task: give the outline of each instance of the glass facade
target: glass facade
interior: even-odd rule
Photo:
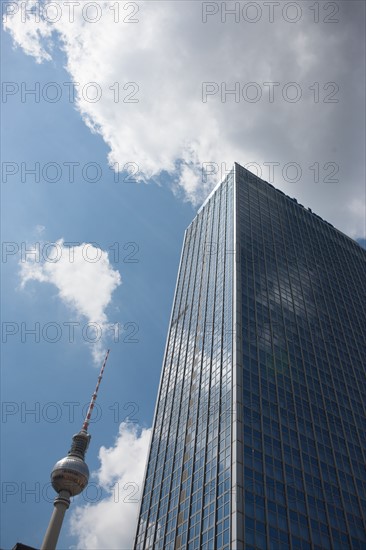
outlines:
[[[364,297],[366,253],[359,245],[296,201],[236,164],[232,171],[207,199],[186,231],[167,342],[135,544],[135,549],[275,550],[298,549],[366,549],[366,448],[366,372],[364,360],[366,353]]]

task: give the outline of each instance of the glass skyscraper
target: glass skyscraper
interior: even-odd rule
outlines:
[[[135,544],[135,549],[274,550],[301,549],[318,550],[344,549],[366,550],[366,424],[365,419],[366,385],[365,284],[366,252],[355,242],[315,214],[236,163],[233,170],[205,201],[185,234],[163,365]]]

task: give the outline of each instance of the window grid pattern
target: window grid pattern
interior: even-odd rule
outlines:
[[[231,432],[232,361],[233,337],[233,214],[234,172],[231,172],[200,210],[186,232],[169,331],[142,500],[135,546],[136,550],[149,549],[198,549],[211,550],[215,548],[230,550]]]
[[[238,533],[237,549],[312,549],[316,550],[351,549],[360,550],[366,547],[366,529],[364,513],[366,509],[365,430],[366,370],[363,360],[366,356],[365,313],[365,252],[360,246],[290,198],[236,164],[237,177],[238,227],[240,256],[237,269],[239,300],[241,304],[241,337],[243,436],[242,479]]]
[[[186,232],[168,336],[135,545],[135,549],[283,550],[363,550],[366,546],[366,448],[366,398],[365,269],[366,253],[360,246],[313,213],[243,168],[236,164],[234,169],[203,205]]]

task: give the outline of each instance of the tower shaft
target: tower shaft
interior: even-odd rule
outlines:
[[[40,550],[55,550],[61,529],[63,521],[66,511],[70,505],[70,493],[67,491],[60,491],[59,495],[55,499],[53,512]]]

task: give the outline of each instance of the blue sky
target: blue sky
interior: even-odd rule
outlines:
[[[274,184],[354,238],[365,238],[364,189],[364,123],[362,93],[354,84],[364,77],[362,21],[363,3],[349,3],[348,12],[340,1],[339,22],[324,24],[324,9],[317,24],[311,21],[311,13],[304,8],[298,22],[291,24],[281,14],[270,24],[263,14],[256,26],[244,20],[223,22],[217,13],[203,22],[201,3],[179,2],[179,18],[174,3],[138,3],[138,25],[112,25],[108,3],[100,2],[106,9],[100,22],[92,24],[77,16],[75,25],[63,20],[63,26],[42,27],[36,35],[26,22],[9,17],[1,36],[3,82],[45,89],[53,81],[63,90],[61,100],[54,103],[13,94],[2,105],[2,275],[2,483],[2,548],[10,548],[18,541],[39,547],[52,510],[53,491],[45,492],[53,464],[67,453],[72,435],[82,427],[82,407],[89,401],[100,366],[82,332],[88,322],[119,323],[123,329],[116,343],[103,325],[104,338],[98,353],[109,345],[111,352],[98,400],[101,417],[91,426],[92,442],[86,458],[96,486],[110,487],[120,481],[122,502],[128,492],[127,482],[139,484],[152,420],[184,230],[192,220],[197,207],[221,175],[220,169],[214,178],[201,176],[205,161],[229,168],[234,160],[261,166],[266,180],[268,163],[277,163]],[[86,522],[82,498],[71,505],[58,548],[119,548],[117,541],[130,540],[136,504],[111,502],[111,490],[107,490],[105,506],[93,504],[101,527]],[[41,249],[62,239],[65,243],[94,244],[110,262],[88,262],[85,281],[81,263],[72,281],[68,261],[56,272],[49,261],[23,262],[19,251],[38,242]],[[202,82],[226,83],[229,90],[239,81],[243,99],[243,83],[256,82],[264,95],[266,81],[278,82],[282,92],[291,81],[302,89],[302,101],[258,101],[219,101],[219,93],[202,99]],[[99,82],[104,94],[100,102],[69,103],[64,82]],[[22,183],[22,163],[29,167],[38,162],[42,170],[49,162],[61,167],[60,181],[34,181],[34,176],[25,174]],[[122,91],[124,83],[138,82],[138,103],[113,102],[110,87],[118,80]],[[138,163],[141,181],[134,183],[127,172],[114,173],[109,164]],[[312,102],[314,82],[320,82],[320,94],[336,93],[337,103]],[[302,179],[292,183],[283,168],[290,163],[301,165]],[[52,343],[41,332],[49,323],[61,329],[60,341]],[[96,162],[102,176],[93,184],[93,169],[83,178],[82,168]],[[37,344],[33,335],[23,333],[39,322],[41,337]],[[4,162],[20,170],[4,181]],[[129,414],[136,421],[134,429],[118,427]],[[75,169],[75,181],[71,183],[66,163],[80,163]],[[325,179],[337,165],[338,183]],[[73,342],[69,342],[69,323],[77,323]],[[111,546],[103,540],[102,531],[110,528]],[[317,163],[320,168],[320,182],[311,181]],[[349,62],[355,55],[361,61],[352,69]],[[126,342],[132,329],[138,342]],[[116,511],[117,521],[111,526],[107,521]],[[67,403],[75,402],[74,420]],[[70,520],[74,519],[74,535],[70,535]],[[94,309],[104,291],[107,297]],[[76,525],[77,517],[84,522],[85,528]],[[337,88],[323,88],[331,81]],[[26,493],[35,487],[37,496]],[[69,250],[59,243],[63,255]],[[18,330],[14,336],[3,331]],[[25,410],[37,409],[35,416]]]
[[[14,162],[40,163],[77,161],[82,166],[91,161],[99,163],[103,174],[103,179],[95,184],[80,180],[70,183],[66,177],[55,184],[13,181],[3,185],[2,242],[17,243],[55,242],[62,237],[67,242],[98,243],[101,249],[110,250],[111,265],[121,273],[122,283],[114,293],[108,312],[111,323],[134,323],[138,328],[137,343],[124,342],[126,331],[120,333],[119,342],[108,341],[111,353],[98,400],[103,416],[91,427],[92,441],[86,460],[91,471],[98,468],[98,453],[100,446],[112,446],[120,422],[130,415],[146,428],[151,425],[184,230],[193,217],[194,210],[190,204],[177,200],[167,186],[125,183],[125,174],[120,176],[121,182],[116,183],[107,162],[107,148],[99,136],[91,134],[75,109],[66,102],[51,104],[36,104],[13,101],[3,109],[3,129],[6,133],[2,153],[4,159]],[[10,548],[17,540],[35,546],[40,545],[53,506],[40,495],[40,503],[24,492],[39,483],[41,488],[47,483],[53,463],[66,454],[73,434],[81,428],[83,407],[89,400],[99,371],[94,367],[89,344],[83,341],[81,330],[75,330],[75,340],[70,344],[66,322],[80,322],[80,328],[87,322],[80,318],[58,298],[55,285],[29,281],[24,290],[20,289],[19,254],[9,257],[3,265],[2,310],[4,323],[15,322],[19,328],[19,334],[8,337],[2,351],[2,395],[3,405],[2,442],[2,481],[13,483],[3,487],[2,535],[1,548]],[[7,65],[3,69],[3,79],[10,81],[62,82],[68,78],[60,55],[50,64],[38,65],[19,50],[12,50],[10,35],[2,34],[3,55]],[[39,344],[23,330],[25,342],[21,342],[21,322],[30,330],[38,322],[42,328],[48,323],[56,323],[63,329],[60,342],[49,343],[42,338]],[[59,545],[65,549],[73,542],[64,528]],[[75,402],[75,421],[71,422],[72,408],[63,402]],[[35,416],[25,412],[38,406],[40,413]],[[132,253],[137,263],[126,263]],[[46,227],[40,236],[37,225]],[[6,492],[19,491],[13,497]],[[124,249],[129,242],[135,244]]]

